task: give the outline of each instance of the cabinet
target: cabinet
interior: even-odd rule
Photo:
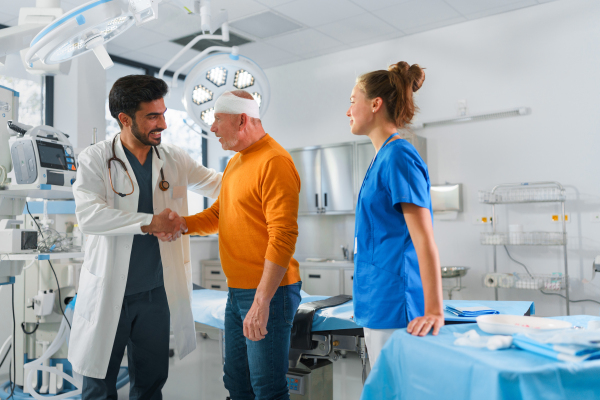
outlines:
[[[290,151],[301,180],[301,187],[299,207],[299,214],[338,213],[352,213],[354,209],[354,194],[355,190],[354,167],[354,145],[346,144],[298,149]]]
[[[227,281],[224,273],[221,266],[220,260],[202,260],[201,263],[201,275],[202,277],[201,284],[204,288],[216,290],[226,291],[228,290]]]
[[[301,288],[310,295],[317,295],[334,296],[342,294],[352,294],[352,285],[354,269],[352,262],[300,262],[300,275],[303,283]]]
[[[343,272],[343,279],[344,287],[343,294],[350,295],[354,294],[353,293],[353,283],[354,269],[344,269]]]

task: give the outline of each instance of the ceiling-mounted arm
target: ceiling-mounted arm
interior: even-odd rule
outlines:
[[[167,69],[178,59],[187,51],[198,42],[203,39],[212,39],[221,40],[225,41],[223,37],[225,35],[199,35],[193,39],[161,68],[158,75],[158,79],[163,79],[164,74]]]
[[[190,60],[177,70],[174,72],[172,80],[172,87],[177,87],[178,85],[177,81],[178,77],[181,73],[181,72],[185,70],[191,66],[211,52],[217,51],[226,52],[231,52],[232,56],[239,56],[239,47],[235,46],[231,47],[215,46],[211,46],[200,53]]]
[[[161,68],[158,75],[158,78],[163,79],[165,71],[188,50],[201,40],[208,39],[220,40],[224,42],[229,42],[230,37],[229,35],[228,14],[226,10],[222,10],[214,19],[212,16],[209,0],[205,0],[200,8],[200,1],[196,0],[193,8],[197,13],[199,8],[201,20],[201,29],[204,33],[197,36],[193,39]],[[188,67],[190,63],[186,63],[185,66],[177,70],[173,80],[173,86],[177,88],[177,77],[183,69]],[[221,35],[214,35],[214,33],[220,25],[221,31]],[[191,9],[184,7],[187,11],[191,13]],[[206,54],[204,51],[200,54]],[[209,34],[205,34],[205,32],[209,32]],[[193,59],[196,60],[198,56]]]

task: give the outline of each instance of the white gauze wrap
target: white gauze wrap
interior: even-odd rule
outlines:
[[[234,114],[246,114],[248,117],[260,119],[259,107],[257,102],[253,99],[247,99],[239,97],[229,91],[222,94],[217,100],[215,104],[215,113]]]

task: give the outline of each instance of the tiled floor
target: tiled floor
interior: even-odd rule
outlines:
[[[222,368],[219,344],[218,340],[212,338],[204,339],[198,335],[198,345],[195,351],[182,360],[176,356],[171,359],[169,378],[163,390],[163,399],[168,400],[174,399],[179,400],[224,400],[228,394],[223,385],[222,376]],[[355,353],[349,353],[347,358],[334,362],[334,400],[358,400],[362,391],[362,366],[361,361]],[[119,390],[119,400],[128,400],[129,384]]]

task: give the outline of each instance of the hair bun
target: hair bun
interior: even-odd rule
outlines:
[[[410,65],[404,61],[399,62],[389,66],[388,71],[392,73],[397,74],[404,80],[412,87],[412,91],[415,92],[420,89],[425,79],[425,74],[422,68],[417,64]]]

